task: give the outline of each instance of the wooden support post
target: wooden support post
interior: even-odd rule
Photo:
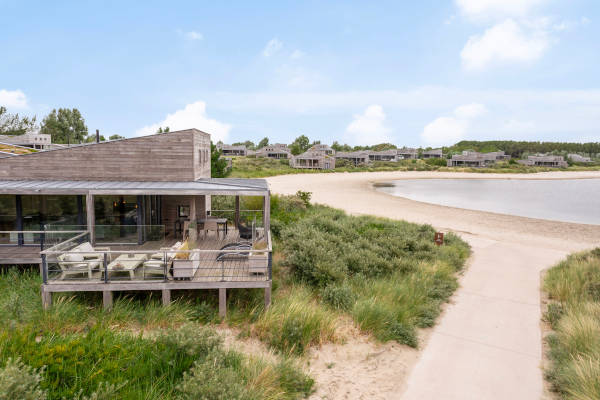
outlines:
[[[113,303],[113,292],[108,290],[106,290],[102,292],[103,294],[103,306],[105,310],[109,310],[112,309]]]
[[[22,200],[21,195],[15,195],[16,217],[16,230],[19,231],[23,231],[23,221],[22,204]],[[24,236],[22,232],[17,233],[17,244],[21,247],[24,243]]]
[[[43,285],[41,290],[42,298],[42,305],[44,310],[45,310],[49,309],[52,304],[52,293],[48,291],[46,291]]]
[[[271,288],[270,286],[266,288],[265,289],[265,310],[266,310],[270,307],[271,303]]]
[[[235,197],[235,225],[236,229],[238,229],[240,221],[240,197],[241,196],[237,195]]]
[[[270,192],[269,192],[264,196],[263,203],[263,223],[265,237],[270,228]]]
[[[144,227],[144,223],[143,219],[145,214],[144,206],[144,196],[138,194],[137,199],[137,204],[136,202],[137,207],[136,212],[137,210],[137,227],[138,245],[142,245],[144,242],[144,235],[143,231]]]
[[[95,245],[95,217],[94,200],[94,196],[91,194],[86,194],[86,202],[87,224],[87,229],[89,232],[89,239],[92,245]]]
[[[219,315],[221,318],[225,318],[226,314],[226,289],[224,288],[219,288]]]
[[[163,306],[167,306],[170,304],[171,300],[171,290],[169,289],[162,289],[162,298]]]

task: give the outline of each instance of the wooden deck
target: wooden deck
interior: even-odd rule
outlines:
[[[39,245],[18,246],[16,245],[2,245],[0,248],[0,265],[23,264],[41,264],[40,247]]]
[[[227,235],[216,236],[210,233],[208,237],[199,239],[196,249],[207,251],[201,254],[198,268],[192,278],[178,280],[169,275],[167,279],[161,275],[156,275],[144,278],[143,265],[135,269],[133,280],[127,273],[121,274],[111,274],[109,281],[105,283],[103,274],[99,267],[93,274],[92,279],[82,272],[81,277],[62,279],[55,279],[59,276],[54,263],[49,263],[50,277],[46,284],[42,284],[42,295],[44,306],[48,307],[51,303],[51,292],[62,292],[100,291],[104,293],[104,305],[108,308],[112,306],[112,291],[145,291],[160,290],[163,294],[163,300],[164,304],[169,304],[171,290],[190,289],[219,289],[219,311],[222,316],[225,312],[225,289],[246,288],[261,288],[265,290],[265,305],[270,305],[271,287],[272,283],[267,269],[262,273],[250,273],[249,268],[249,260],[241,258],[221,262],[216,260],[220,250],[225,244],[240,241],[237,230],[230,229]],[[176,240],[168,240],[157,242],[148,242],[140,246],[111,246],[111,251],[155,250],[173,245]],[[113,258],[119,255],[113,253]]]

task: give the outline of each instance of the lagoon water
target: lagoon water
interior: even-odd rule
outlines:
[[[550,220],[600,225],[600,179],[548,180],[471,179],[417,179],[413,180],[399,180],[390,182],[393,186],[376,188],[377,190],[397,196],[419,201],[447,206]]]

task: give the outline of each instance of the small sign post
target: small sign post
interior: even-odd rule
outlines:
[[[444,233],[440,232],[436,232],[435,234],[434,241],[436,244],[436,245],[440,246],[443,245],[444,241]]]

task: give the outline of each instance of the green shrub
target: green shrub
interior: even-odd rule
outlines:
[[[340,285],[332,284],[325,287],[322,291],[322,297],[324,301],[333,307],[340,310],[348,311],[352,309],[356,300],[356,296],[350,287],[346,285]]]
[[[45,391],[41,389],[40,384],[42,378],[43,368],[38,370],[26,365],[18,358],[14,360],[9,357],[5,366],[0,369],[0,399],[3,400],[44,400],[47,396]]]

